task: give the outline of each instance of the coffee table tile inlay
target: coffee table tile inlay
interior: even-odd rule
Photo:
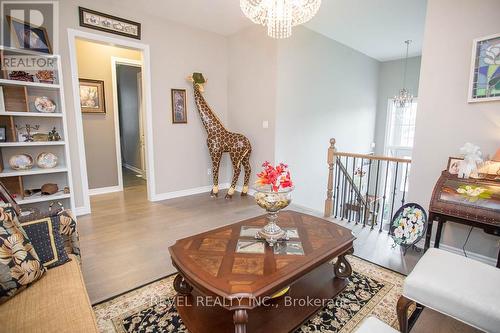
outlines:
[[[191,333],[222,332],[252,333],[277,332],[288,332],[299,326],[321,308],[321,304],[287,305],[290,300],[312,298],[310,299],[328,300],[334,297],[344,289],[352,270],[344,255],[352,253],[354,237],[350,230],[323,219],[292,211],[282,211],[279,216],[279,223],[282,228],[292,229],[298,236],[286,244],[282,243],[275,249],[266,245],[263,253],[248,253],[237,251],[237,243],[241,245],[254,240],[249,233],[241,235],[242,229],[260,228],[266,224],[266,216],[260,216],[180,240],[169,248],[173,264],[180,271],[173,284],[177,292],[177,308],[186,326]],[[270,300],[270,296],[289,286],[291,290],[283,297]],[[216,300],[216,305],[199,300]],[[329,262],[338,257],[335,266]]]

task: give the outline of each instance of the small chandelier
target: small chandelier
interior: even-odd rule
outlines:
[[[403,88],[401,89],[400,90],[398,95],[394,96],[393,101],[395,106],[401,108],[406,108],[410,106],[412,102],[414,97],[409,91],[406,87],[407,65],[408,61],[408,57],[409,45],[412,41],[411,40],[407,40],[405,41],[406,47],[406,52],[404,68],[403,81]]]
[[[267,26],[268,34],[271,38],[281,39],[290,37],[292,33],[292,27],[298,25],[305,23],[315,16],[319,9],[321,4],[321,0],[240,0],[240,6],[244,14],[252,21],[257,24]]]

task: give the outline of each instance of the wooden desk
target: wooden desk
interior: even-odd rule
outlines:
[[[289,242],[301,242],[304,254],[291,254],[275,253],[274,249],[265,244],[261,253],[244,253],[237,251],[239,240],[255,241],[251,235],[241,236],[242,226],[260,228],[267,222],[264,215],[177,241],[173,246],[169,248],[173,264],[178,268],[179,274],[173,283],[177,293],[177,309],[188,330],[193,333],[212,332],[224,333],[229,332],[248,333],[291,332],[322,308],[322,304],[301,303],[292,301],[311,299],[320,301],[329,300],[339,294],[347,285],[352,269],[345,257],[347,253],[352,253],[354,237],[349,229],[323,219],[292,211],[284,211],[279,214],[279,225],[283,228],[294,228],[298,234],[298,238],[292,238]],[[283,298],[269,299],[272,295],[289,286],[291,290],[287,293],[288,301]],[[339,258],[334,267],[329,261]]]
[[[500,182],[492,180],[466,179],[460,179],[455,175],[451,175],[447,171],[443,171],[434,188],[429,209],[428,227],[426,235],[425,250],[429,249],[432,232],[433,223],[437,222],[437,230],[435,238],[434,247],[438,248],[440,243],[443,226],[447,222],[453,222],[481,229],[489,234],[500,236]],[[481,197],[467,194],[459,192],[465,192],[467,185],[471,191],[479,187],[483,194]],[[497,260],[497,267],[500,267],[500,249]]]

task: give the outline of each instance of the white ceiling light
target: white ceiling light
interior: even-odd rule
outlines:
[[[243,12],[250,20],[257,24],[261,24],[267,27],[269,36],[278,39],[287,38],[291,36],[292,32],[292,27],[298,25],[305,23],[315,16],[321,5],[321,0],[240,0],[240,5]]]

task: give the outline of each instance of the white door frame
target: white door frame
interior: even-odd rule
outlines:
[[[141,68],[142,72],[142,61],[138,60],[134,60],[125,58],[115,57],[111,57],[112,88],[113,98],[114,120],[115,133],[116,155],[117,160],[118,180],[118,191],[123,191],[123,182],[122,163],[121,142],[120,133],[119,112],[118,97],[117,80],[117,76],[116,69],[117,65],[124,65],[136,67]],[[141,114],[138,115],[141,117]]]
[[[101,35],[69,28],[68,31],[68,40],[74,104],[78,147],[79,151],[81,176],[83,197],[84,203],[83,207],[78,207],[79,211],[87,214],[91,212],[85,151],[84,140],[83,123],[80,105],[79,92],[78,68],[76,46],[76,39],[81,39],[108,45],[135,49],[141,51],[142,55],[142,66],[143,100],[145,112],[146,124],[146,138],[145,143],[146,149],[147,190],[148,200],[151,201],[156,194],[154,164],[153,137],[152,112],[151,81],[151,73],[150,50],[149,45],[136,42],[120,38]],[[121,173],[121,166],[118,171]]]

